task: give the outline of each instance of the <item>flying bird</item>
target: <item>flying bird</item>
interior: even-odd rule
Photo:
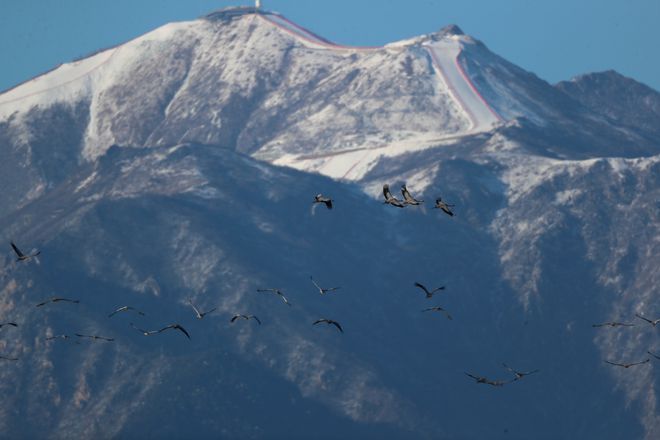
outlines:
[[[340,289],[340,287],[338,287],[324,288],[320,286],[314,281],[312,276],[310,276],[310,279],[315,286],[319,291],[321,295],[323,295],[328,292],[334,291]]]
[[[320,323],[325,323],[329,325],[333,325],[336,326],[339,331],[343,333],[343,330],[340,324],[336,321],[329,319],[321,318],[323,319],[319,319],[314,322],[313,325],[316,325]]]
[[[18,359],[19,358],[7,357],[9,356],[0,355],[0,359],[11,361],[17,361]]]
[[[383,186],[383,194],[385,198],[385,202],[382,203],[387,204],[389,204],[396,207],[403,208],[405,207],[404,203],[403,203],[392,195],[390,191],[388,183]]]
[[[146,314],[130,306],[122,306],[115,310],[107,316],[109,317],[109,318],[113,316],[118,313],[122,312],[133,311],[137,313],[142,316],[146,316],[144,315]]]
[[[202,319],[208,314],[216,310],[216,308],[215,307],[205,312],[200,312],[195,306],[189,298],[189,302],[194,311],[196,315],[197,319]]]
[[[332,209],[333,207],[333,200],[320,194],[316,195],[313,202],[314,204],[319,203],[323,203],[326,205],[327,209]]]
[[[7,322],[5,323],[0,323],[0,328],[4,327],[5,326],[9,326],[18,327],[18,325],[14,322]]]
[[[171,329],[178,330],[184,334],[188,339],[191,339],[189,333],[181,325],[177,324],[171,324],[162,328],[158,330],[153,330],[149,331],[141,329],[137,327],[132,323],[130,323],[131,327],[142,333],[145,336],[149,336],[163,332]]]
[[[261,322],[257,316],[253,315],[247,315],[237,314],[232,317],[230,321],[232,323],[234,323],[234,321],[240,318],[241,319],[250,320],[248,319],[253,319],[258,322],[259,325],[261,325]]]
[[[10,243],[13,250],[17,257],[17,261],[27,261],[34,257],[38,256],[42,252],[38,251],[30,255],[26,255],[17,247],[13,241],[10,242]]]
[[[463,373],[476,381],[476,383],[483,384],[487,384],[493,386],[500,387],[504,385],[513,382],[511,381],[491,380],[485,377],[477,376],[471,374],[466,372]]]
[[[290,306],[291,305],[280,289],[276,288],[270,288],[266,289],[257,289],[257,292],[271,292],[276,294],[280,296],[284,302],[285,303]]]
[[[171,329],[172,330],[177,330],[181,332],[189,339],[191,339],[189,334],[185,329],[185,328],[178,324],[171,324],[157,331],[160,333]]]
[[[593,324],[592,327],[603,327],[607,326],[612,327],[617,327],[621,326],[630,327],[635,326],[635,324],[624,323],[614,321],[616,322],[606,322],[598,324]]]
[[[415,282],[414,285],[415,286],[421,289],[425,292],[427,298],[432,298],[433,294],[438,291],[443,290],[445,290],[445,286],[441,286],[436,288],[431,291],[428,290],[425,286],[418,282]]]
[[[503,367],[513,373],[515,377],[514,380],[515,381],[519,380],[528,375],[530,375],[536,373],[540,371],[538,369],[527,372],[521,372],[513,369],[507,365],[508,364],[502,363]]]
[[[434,307],[432,307],[422,310],[422,312],[433,311],[441,312],[445,314],[448,319],[451,320],[453,319],[451,315],[444,309],[442,307],[436,306]]]
[[[404,202],[402,202],[406,205],[419,205],[424,202],[422,201],[424,200],[418,200],[413,197],[412,196],[408,190],[405,184],[401,186],[401,192],[404,198]]]
[[[660,323],[660,319],[654,319],[654,320],[646,318],[639,314],[635,314],[636,317],[645,321],[652,325],[654,327],[656,327],[657,324]]]
[[[622,363],[612,362],[605,360],[604,362],[609,364],[612,365],[622,367],[627,369],[633,366],[644,364],[650,362],[650,358],[647,358],[646,360],[638,362],[630,363]]]
[[[440,197],[436,198],[436,203],[434,207],[440,209],[448,215],[453,217],[454,213],[449,209],[455,206],[455,205],[444,203]]]
[[[88,338],[96,340],[101,340],[110,342],[114,341],[114,338],[108,338],[100,336],[92,335],[86,335],[75,333],[76,336],[82,338]]]
[[[36,305],[36,307],[40,307],[52,302],[52,303],[63,302],[79,303],[81,301],[77,300],[74,300],[65,298],[57,297],[53,297],[40,303]]]

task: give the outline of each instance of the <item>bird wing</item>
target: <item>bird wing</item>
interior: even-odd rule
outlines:
[[[317,320],[312,324],[315,325],[320,323],[324,323],[329,321],[326,319],[319,319]]]
[[[329,321],[329,324],[335,325],[339,330],[339,331],[343,333],[343,330],[341,326],[338,322],[334,321]]]
[[[650,320],[638,314],[635,314],[635,316],[649,323],[653,324],[653,321]]]
[[[625,367],[625,365],[623,364],[612,362],[611,362],[607,360],[603,361],[608,364],[616,366]]]
[[[450,216],[452,216],[455,214],[445,205],[440,208],[444,211],[442,212],[444,212]]]
[[[201,314],[203,316],[204,316],[211,313],[217,309],[217,307],[215,307]]]
[[[35,307],[39,307],[43,306],[51,301],[52,300],[48,300],[44,301],[36,305]]]
[[[24,255],[18,248],[14,243],[13,241],[9,243],[11,244],[11,246],[18,257],[20,258],[24,257]]]
[[[414,285],[415,286],[421,289],[428,295],[430,295],[430,293],[426,287],[420,283],[419,282],[415,282]]]
[[[405,201],[410,202],[415,202],[415,200],[411,195],[407,189],[405,185],[402,185],[401,190],[401,192],[403,196]]]
[[[465,372],[464,373],[464,374],[476,380],[480,380],[482,378],[473,375],[469,373]]]
[[[201,315],[201,313],[199,311],[192,302],[190,299],[189,302],[191,306],[197,315]]]
[[[234,321],[240,317],[240,315],[239,315],[235,315],[230,319],[230,323],[236,322]]]
[[[16,327],[18,327],[17,323],[13,322],[10,322],[2,324],[0,326],[8,325]]]
[[[432,294],[436,292],[441,290],[445,290],[445,286],[441,286],[437,288],[436,288],[430,292]]]
[[[393,198],[389,188],[389,186],[388,184],[384,184],[383,189],[383,193],[386,200],[388,201],[392,198]]]
[[[181,326],[177,324],[178,325],[173,326],[172,328],[176,329],[184,333],[188,338],[189,339],[191,339],[189,333]]]
[[[316,283],[312,276],[310,276],[310,279],[317,289],[322,293],[323,289]]]
[[[122,306],[112,312],[108,317],[111,317],[120,312],[128,310],[128,306]]]
[[[650,358],[647,358],[646,360],[639,362],[637,362],[629,364],[629,366],[632,366],[644,364],[650,362]]]
[[[660,359],[660,356],[653,353],[654,352],[648,351],[646,352],[657,359]]]
[[[251,317],[257,321],[260,326],[261,324],[261,323],[260,319],[256,316],[252,315]]]
[[[608,324],[602,323],[600,324],[594,324],[591,326],[596,328],[598,327],[602,327]]]
[[[329,200],[324,201],[325,204],[328,209],[332,209],[333,208],[333,204],[331,199],[327,199]]]
[[[8,357],[1,355],[0,354],[0,359],[2,359],[12,361],[16,361],[19,359],[17,358]]]
[[[287,298],[279,291],[277,291],[279,296],[281,297],[284,302],[285,303],[290,306],[291,305]]]

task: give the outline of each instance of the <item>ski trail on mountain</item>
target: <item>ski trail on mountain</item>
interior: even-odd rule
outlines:
[[[462,50],[459,42],[448,38],[438,41],[424,44],[424,48],[429,52],[435,69],[444,80],[453,98],[465,112],[471,121],[472,125],[470,132],[488,131],[497,123],[503,119],[495,112],[477,90],[460,65],[458,58]]]

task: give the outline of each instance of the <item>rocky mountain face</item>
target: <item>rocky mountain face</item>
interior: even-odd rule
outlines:
[[[660,364],[646,352],[660,353],[657,329],[634,317],[635,313],[657,318],[660,251],[660,142],[657,133],[657,92],[615,73],[595,74],[553,86],[496,55],[456,27],[378,48],[351,48],[331,43],[276,14],[243,8],[220,11],[194,21],[169,24],[132,41],[60,67],[0,94],[0,240],[8,246],[0,258],[0,322],[15,321],[19,327],[0,327],[0,354],[18,361],[2,360],[0,426],[6,437],[303,438],[656,438],[660,430],[657,388]],[[403,182],[425,205],[398,209],[378,200],[384,182],[396,193]],[[475,383],[463,373],[510,379],[502,364],[538,373],[499,388]],[[8,241],[43,252],[31,262],[16,262]],[[156,330],[176,321],[189,331],[191,339],[174,330],[147,337],[131,327]],[[454,218],[430,208],[437,195],[456,205]],[[310,204],[319,191],[335,199],[333,210]],[[592,324],[614,320],[635,323],[634,327],[593,329]],[[413,282],[447,289],[428,300]],[[53,295],[79,299],[80,303],[35,304]],[[345,332],[311,323],[323,317],[339,320]],[[198,321],[188,302],[216,311]],[[255,314],[263,321],[228,322],[235,313]],[[127,303],[146,313],[107,315]],[[274,294],[256,292],[262,288],[282,288],[291,306]],[[646,360],[646,364],[624,369],[604,363]],[[309,277],[326,287],[342,287],[321,297]],[[75,333],[111,337],[113,342],[75,337]],[[454,319],[422,309],[441,305]]]

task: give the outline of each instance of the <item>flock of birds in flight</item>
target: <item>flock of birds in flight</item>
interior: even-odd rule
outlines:
[[[627,369],[631,367],[640,365],[647,364],[651,361],[650,357],[643,360],[635,362],[615,362],[607,360],[603,360],[607,364]],[[621,327],[635,327],[635,323],[628,323],[616,321],[610,321],[591,325],[595,328],[608,327],[612,328]],[[660,323],[660,319],[650,319],[636,312],[635,317],[650,324],[654,328]],[[660,355],[654,353],[647,349],[647,354],[660,361]]]
[[[492,380],[488,378],[466,372],[464,374],[479,384],[485,384],[498,387],[520,380],[529,375],[537,373],[538,369],[526,372],[518,371],[503,363],[502,367],[513,375],[509,380]],[[384,184],[383,189],[384,203],[399,208],[420,205],[425,201],[415,199],[404,184],[401,188],[403,200],[398,199],[392,195],[388,184]],[[152,336],[171,330],[178,331],[190,340],[190,334],[181,324],[173,323],[159,329],[151,330],[142,329],[131,322],[129,326],[145,336]],[[12,240],[11,246],[16,256],[16,262],[26,262],[40,255],[40,251],[24,254]],[[42,307],[53,303],[66,303],[79,304],[80,300],[61,297],[52,297],[37,304],[36,307]],[[414,286],[420,289],[428,300],[433,298],[434,294],[445,290],[445,286],[429,289],[419,282],[415,282]],[[120,313],[131,312],[144,317],[145,313],[129,305],[124,305],[111,312],[107,318],[111,318]],[[439,196],[435,202],[434,208],[440,209],[449,216],[454,216],[452,209],[454,205],[446,203]],[[280,297],[285,304],[291,305],[281,288],[259,288],[257,292],[274,294]],[[115,338],[77,333],[73,333],[76,338],[98,341],[113,342]],[[321,318],[314,321],[312,325],[324,324],[335,327],[340,333],[345,332],[337,320]],[[238,320],[254,320],[259,325],[263,324],[256,315],[242,314],[234,314],[230,320],[231,325]],[[333,209],[333,199],[321,194],[314,196],[313,204],[323,203],[328,209]],[[650,358],[637,362],[623,363],[604,360],[608,364],[624,368],[650,363]],[[190,305],[197,319],[202,319],[209,314],[216,311],[216,307],[202,312],[189,300]],[[594,324],[593,327],[632,327],[636,324],[619,322],[606,322],[599,324]],[[322,287],[310,276],[311,282],[321,295],[338,290],[341,287]],[[438,312],[444,314],[447,319],[452,320],[451,314],[441,306],[432,306],[422,310],[422,312]],[[654,327],[660,323],[660,319],[649,319],[637,313],[636,317],[647,322]],[[67,340],[73,337],[67,334],[60,334],[46,337],[47,341],[60,339]],[[18,327],[18,323],[12,322],[0,323],[0,329],[6,326]],[[0,355],[0,359],[17,362],[18,358]],[[660,356],[647,350],[648,354],[659,360]]]

